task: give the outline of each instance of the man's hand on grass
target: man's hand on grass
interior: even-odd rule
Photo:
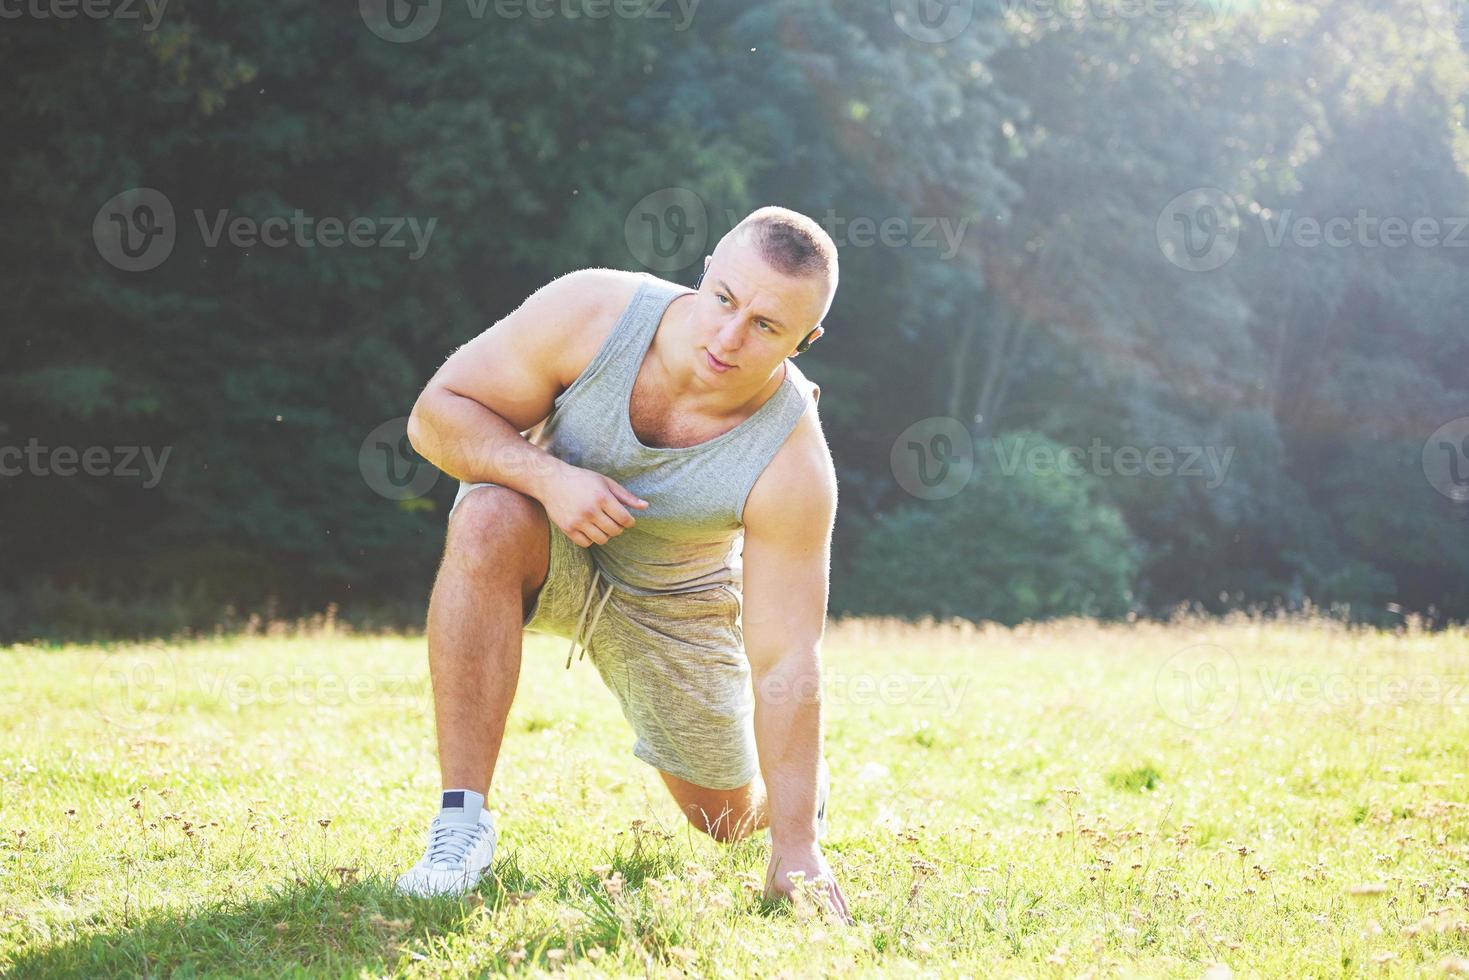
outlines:
[[[796,846],[774,847],[766,878],[765,897],[770,900],[779,897],[792,898],[797,887],[790,877],[792,872],[798,873],[799,880],[812,884],[826,900],[828,907],[840,921],[851,925],[852,920],[843,894],[829,865],[818,844],[813,842],[808,845]]]

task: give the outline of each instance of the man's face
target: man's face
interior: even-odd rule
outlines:
[[[749,383],[752,378],[768,379],[823,316],[828,302],[826,282],[819,276],[795,278],[783,275],[768,265],[752,244],[736,240],[738,236],[726,236],[706,263],[705,274],[690,314],[691,331],[696,345],[697,373],[716,384]],[[721,370],[718,361],[731,367]]]

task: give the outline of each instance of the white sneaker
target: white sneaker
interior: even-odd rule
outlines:
[[[462,895],[475,889],[483,872],[492,862],[497,841],[495,814],[481,808],[477,821],[446,819],[443,813],[435,816],[430,825],[428,842],[424,855],[416,865],[397,879],[397,888],[401,893],[422,897],[438,895]]]

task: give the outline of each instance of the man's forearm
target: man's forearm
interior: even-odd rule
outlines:
[[[815,651],[791,652],[754,678],[755,704],[754,727],[761,768],[767,791],[771,837],[774,844],[804,845],[816,841],[816,793],[821,741],[821,698],[819,656]]]
[[[526,439],[512,424],[477,401],[442,389],[423,393],[414,407],[408,426],[408,436],[415,450],[438,469],[454,478],[468,482],[491,482],[510,487],[540,500],[542,487],[566,464]]]

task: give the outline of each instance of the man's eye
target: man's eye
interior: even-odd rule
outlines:
[[[720,302],[723,303],[727,298],[725,294],[719,293],[715,293]]]
[[[773,327],[766,323],[760,321],[759,325],[765,332],[769,333],[773,332]]]

